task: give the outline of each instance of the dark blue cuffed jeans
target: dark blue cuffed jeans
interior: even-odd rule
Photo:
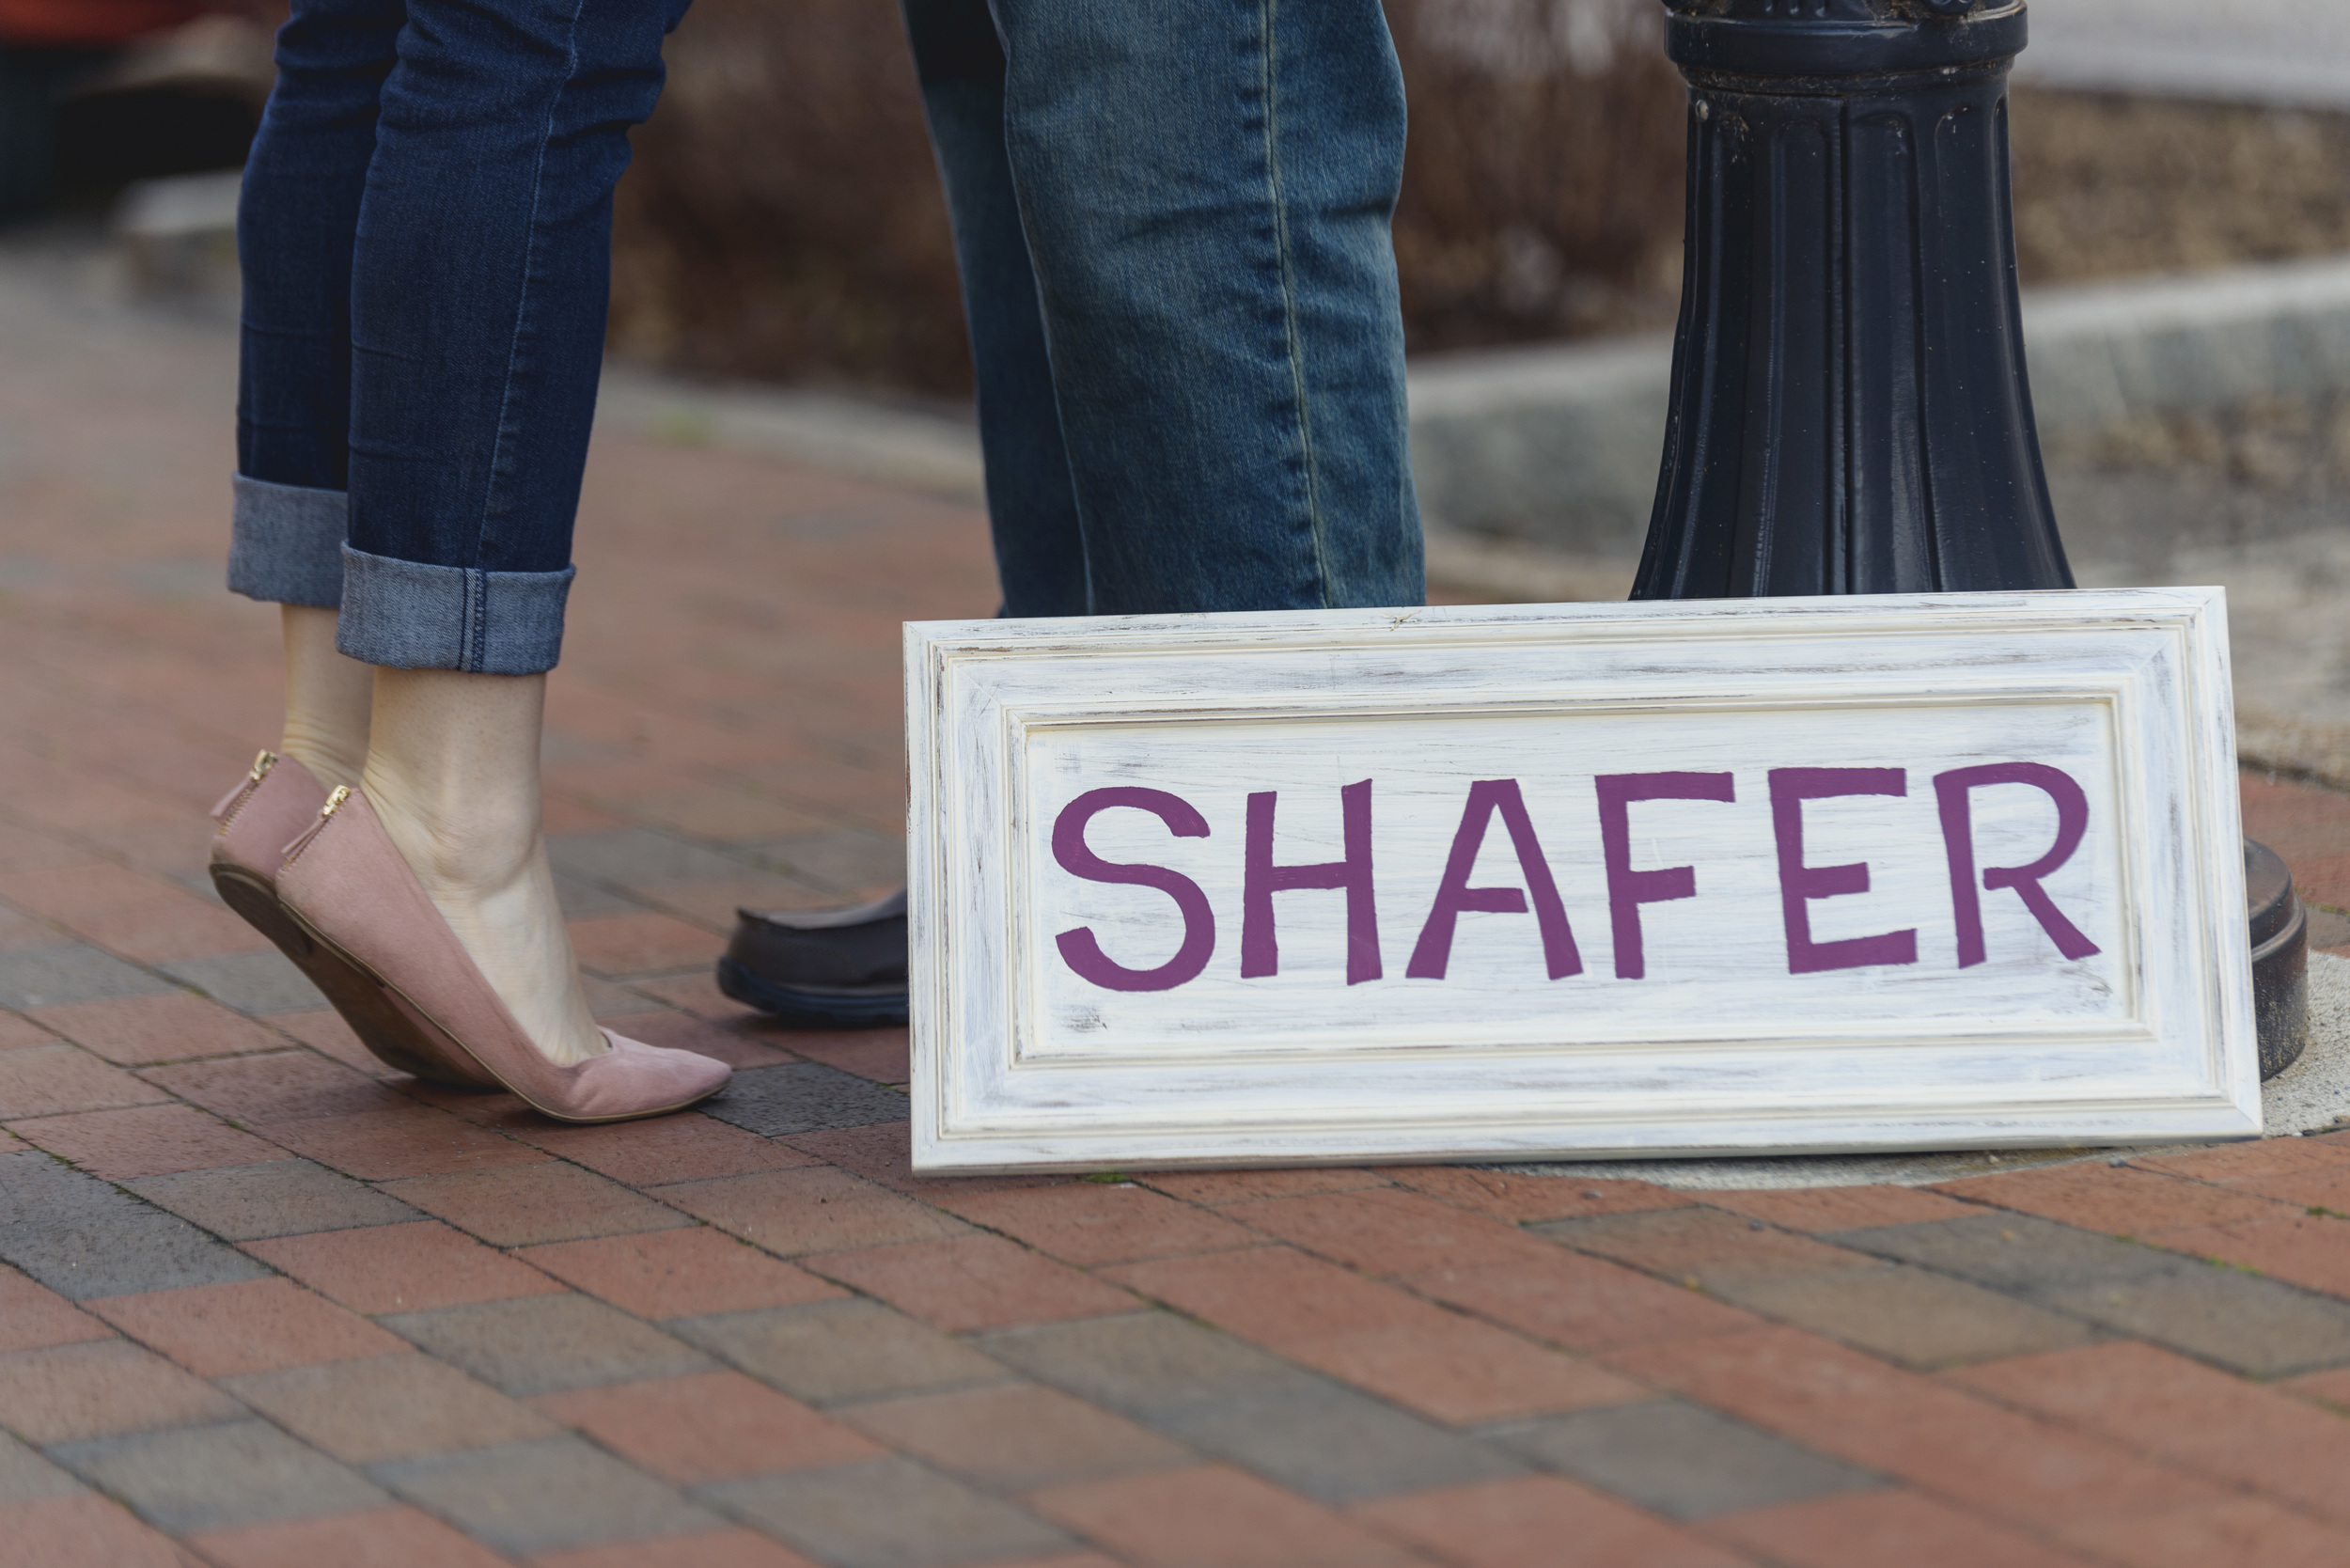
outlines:
[[[1418,604],[1424,592],[1418,517],[1408,461],[1402,332],[1390,225],[1401,180],[1405,125],[1402,75],[1378,0],[902,0],[929,123],[949,201],[975,364],[989,504],[1006,614],[1035,616]]]
[[[338,648],[374,665],[530,675],[552,667],[559,654],[573,517],[592,420],[607,310],[611,192],[630,158],[626,132],[650,113],[662,86],[661,44],[687,0],[295,0],[275,48],[279,75],[247,165],[238,233],[245,292],[230,588],[261,600],[339,608]]]

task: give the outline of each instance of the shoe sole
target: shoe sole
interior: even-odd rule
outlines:
[[[210,868],[215,889],[229,908],[273,942],[336,1009],[361,1042],[378,1058],[398,1071],[441,1086],[487,1092],[501,1087],[494,1079],[412,1045],[415,1030],[379,986],[331,956],[290,917],[267,883],[241,867],[216,863]]]
[[[763,979],[731,958],[721,958],[717,964],[718,986],[726,996],[766,1012],[790,1027],[815,1029],[855,1029],[904,1026],[909,1020],[908,996],[903,992],[864,996],[794,990]]]
[[[711,1097],[725,1087],[726,1081],[674,1104],[606,1116],[582,1116],[553,1110],[502,1079],[463,1046],[462,1042],[433,1019],[415,999],[375,972],[371,967],[305,920],[299,911],[280,902],[276,906],[286,919],[316,951],[322,964],[338,972],[337,984],[371,994],[405,1055],[461,1061],[494,1088],[502,1088],[552,1120],[572,1124],[603,1124],[646,1119],[680,1111]]]

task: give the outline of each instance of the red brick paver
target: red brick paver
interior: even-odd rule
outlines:
[[[0,1265],[0,1354],[112,1337],[106,1324],[76,1309],[62,1297],[11,1269]]]
[[[972,1235],[812,1256],[802,1260],[808,1269],[879,1298],[951,1332],[998,1328],[1128,1310],[1137,1304],[1126,1293],[995,1236]]]
[[[531,1247],[515,1254],[556,1278],[636,1315],[654,1319],[787,1306],[843,1296],[839,1288],[714,1229],[693,1227]]]
[[[118,1065],[140,1066],[196,1058],[279,1049],[285,1043],[270,1029],[208,999],[185,992],[39,1009],[29,1016],[43,1027]]]
[[[0,1509],[0,1538],[18,1560],[46,1568],[190,1568],[190,1559],[166,1536],[142,1523],[118,1503],[87,1493],[43,1498]]]
[[[1046,1489],[1029,1498],[1038,1512],[1088,1536],[1141,1568],[1399,1568],[1429,1560],[1398,1544],[1385,1543],[1366,1527],[1239,1471],[1201,1466]]]
[[[1555,1413],[1647,1397],[1639,1385],[1499,1328],[1286,1248],[1261,1248],[1134,1265],[1111,1271],[1111,1276],[1146,1295],[1445,1422],[1468,1423]]]
[[[110,1182],[174,1172],[258,1164],[283,1158],[285,1152],[274,1144],[239,1130],[216,1117],[184,1105],[170,1104],[59,1116],[18,1124],[11,1129],[29,1142]]]
[[[246,1244],[246,1251],[335,1300],[363,1313],[408,1311],[553,1292],[562,1287],[544,1274],[432,1220],[306,1235]]]
[[[414,1568],[429,1562],[434,1568],[492,1568],[508,1560],[454,1529],[412,1508],[394,1507],[219,1529],[194,1536],[190,1544],[223,1568]]]
[[[216,1377],[325,1362],[370,1357],[406,1349],[404,1342],[326,1299],[285,1279],[266,1279],[105,1298],[92,1304],[92,1310],[116,1327],[202,1376]]]
[[[887,1450],[857,1433],[738,1372],[714,1372],[547,1395],[534,1402],[536,1409],[584,1432],[650,1472],[681,1484],[692,1485],[745,1476],[846,1464],[885,1457]]]

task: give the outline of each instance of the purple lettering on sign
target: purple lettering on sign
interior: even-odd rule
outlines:
[[[1595,781],[1609,895],[1616,976],[1625,979],[1645,978],[1645,961],[1639,904],[1693,898],[1697,890],[1693,866],[1637,871],[1630,867],[1629,804],[1655,800],[1700,800],[1729,803],[1734,800],[1734,779],[1730,773],[1660,772],[1656,773],[1598,776]]]
[[[1970,790],[1996,784],[2024,784],[2042,790],[2056,803],[2059,821],[2055,842],[2041,858],[2023,868],[1986,868],[1982,873],[1982,887],[1994,890],[2012,886],[2065,959],[2079,960],[2101,951],[2057,907],[2040,883],[2069,861],[2085,835],[2091,810],[2084,789],[2069,774],[2046,764],[2021,761],[1963,768],[1935,776],[1935,782],[1953,898],[1959,967],[1974,966],[1987,960],[1972,836]]]
[[[1409,978],[1442,979],[1446,976],[1459,914],[1465,912],[1526,913],[1528,894],[1515,887],[1471,887],[1466,885],[1495,813],[1502,816],[1532,899],[1550,980],[1580,974],[1583,967],[1562,902],[1515,778],[1473,782],[1434,902],[1407,967]]]
[[[1906,796],[1905,770],[1899,768],[1783,768],[1768,773],[1790,973],[1804,974],[1874,965],[1907,964],[1917,963],[1917,932],[1913,929],[1867,937],[1819,943],[1811,939],[1808,905],[1810,900],[1869,891],[1870,870],[1865,861],[1825,868],[1805,865],[1803,801],[1857,795]]]
[[[1163,791],[1136,787],[1108,787],[1087,792],[1064,808],[1056,821],[1052,837],[1053,856],[1065,870],[1087,881],[1151,886],[1172,897],[1184,920],[1184,936],[1174,957],[1155,970],[1134,970],[1117,964],[1105,956],[1090,927],[1078,927],[1058,934],[1056,944],[1072,971],[1095,985],[1119,992],[1152,992],[1173,989],[1196,978],[1209,963],[1215,942],[1214,917],[1207,897],[1195,882],[1176,871],[1154,865],[1110,863],[1094,855],[1085,843],[1084,832],[1093,816],[1105,809],[1129,807],[1159,816],[1176,838],[1205,838],[1211,830],[1200,813],[1179,796]]]
[[[1272,856],[1277,792],[1252,792],[1247,799],[1241,971],[1243,978],[1263,978],[1278,973],[1278,957],[1273,899],[1275,891],[1343,888],[1347,896],[1347,984],[1354,985],[1383,977],[1375,907],[1371,828],[1371,781],[1367,779],[1340,789],[1345,859],[1315,865],[1275,866]]]

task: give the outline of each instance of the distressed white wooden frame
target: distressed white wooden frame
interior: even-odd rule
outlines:
[[[2252,1137],[2261,1127],[2223,590],[2178,588],[916,623],[906,626],[914,1168],[927,1172],[2102,1145]],[[1664,988],[1635,1027],[1484,1026],[1468,987],[1449,1026],[1422,1031],[1305,1029],[1270,991],[1261,1028],[1227,1006],[1214,1027],[1186,1021],[1184,990],[1153,998],[1162,1025],[1076,1047],[1046,1038],[1041,1010],[1056,917],[1038,907],[1033,838],[1052,831],[1033,758],[1148,733],[1195,735],[1201,755],[1282,726],[1394,724],[1406,750],[1417,724],[1531,718],[1560,726],[1633,713],[1702,745],[1708,723],[1806,723],[1928,722],[1988,726],[1982,756],[1997,755],[2001,713],[2105,727],[2114,855],[2109,1016],[1970,1016],[1942,1005],[1903,1024],[1723,1004],[1727,980],[1677,996]]]

